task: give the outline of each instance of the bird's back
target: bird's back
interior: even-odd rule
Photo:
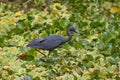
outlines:
[[[48,36],[48,37],[41,39],[36,39],[32,41],[28,44],[28,47],[36,48],[40,48],[46,50],[53,50],[53,49],[58,47],[60,45],[64,43],[66,39],[61,37],[62,36]]]

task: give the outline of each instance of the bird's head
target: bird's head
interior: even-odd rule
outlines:
[[[73,26],[71,26],[67,28],[69,29],[67,30],[72,31],[78,33],[80,32]]]

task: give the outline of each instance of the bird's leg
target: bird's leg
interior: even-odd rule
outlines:
[[[43,53],[38,50],[40,49],[35,49],[40,53],[46,58],[46,55]]]
[[[51,52],[52,51],[49,51],[48,56],[49,58],[49,56]]]

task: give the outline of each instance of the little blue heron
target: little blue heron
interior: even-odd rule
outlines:
[[[48,50],[49,51],[48,56],[49,56],[51,51],[58,47],[66,42],[68,42],[72,37],[71,31],[76,32],[77,32],[76,28],[73,26],[69,26],[71,27],[68,27],[66,32],[68,36],[68,38],[64,38],[60,36],[56,35],[46,37],[41,39],[39,38],[32,41],[28,43],[27,47],[31,47],[37,49],[38,50],[39,49]],[[42,56],[43,54],[46,58],[46,55],[42,53]],[[41,53],[40,50],[39,52]]]

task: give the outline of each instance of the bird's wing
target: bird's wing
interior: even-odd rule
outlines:
[[[65,41],[63,40],[65,39],[60,36],[48,36],[48,37],[41,39],[36,39],[32,41],[28,44],[28,47],[36,48],[40,48],[46,50],[52,50],[56,48],[60,45],[64,43]]]
[[[46,38],[44,42],[41,43],[41,47],[43,50],[43,48],[47,50],[54,50],[52,49],[56,48],[64,42],[62,37],[58,36],[50,36]]]
[[[36,39],[34,40],[30,42],[29,42],[27,46],[30,47],[37,48],[38,44],[43,43],[41,42],[45,41],[45,39]]]
[[[35,39],[39,41],[37,42],[41,42],[40,43],[46,40],[44,39]]]
[[[40,38],[36,39],[30,42],[31,43],[36,43],[37,44],[42,42],[46,40],[45,39],[41,39]]]

